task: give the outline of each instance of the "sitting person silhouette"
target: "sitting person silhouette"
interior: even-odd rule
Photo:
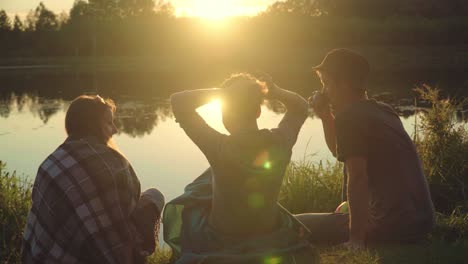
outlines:
[[[165,209],[163,219],[165,241],[172,247],[179,263],[315,263],[317,255],[307,240],[307,229],[288,212],[277,203],[279,193],[286,168],[290,161],[293,147],[296,142],[298,134],[308,115],[308,106],[306,101],[298,95],[280,88],[272,83],[268,86],[248,74],[236,74],[225,80],[221,88],[193,90],[176,93],[171,96],[171,105],[176,119],[187,135],[205,155],[211,167],[192,183],[187,186],[183,195],[168,203]],[[280,100],[288,110],[276,129],[258,129],[257,120],[261,114],[261,104],[265,98]],[[197,112],[197,108],[212,101],[215,97],[221,100],[222,118],[223,124],[230,135],[225,135],[211,128]]]
[[[160,214],[164,205],[164,197],[157,189],[151,188],[140,195],[140,183],[130,163],[116,147],[111,138],[118,131],[113,121],[116,108],[112,100],[105,100],[98,96],[81,96],[72,101],[66,113],[65,126],[68,137],[39,167],[32,193],[32,207],[28,215],[24,236],[21,263],[144,263],[145,257],[155,250]]]
[[[405,130],[399,117],[391,106],[368,98],[367,93],[367,81],[370,71],[370,65],[366,58],[353,51],[346,49],[336,49],[329,52],[320,65],[314,67],[323,85],[322,92],[318,92],[310,102],[317,115],[322,121],[326,142],[330,150],[337,159],[345,164],[344,191],[343,199],[348,201],[349,213],[316,214],[312,213],[297,215],[298,219],[307,226],[313,234],[313,244],[342,244],[351,249],[355,249],[382,244],[392,244],[413,243],[425,240],[435,223],[434,210],[428,186],[415,145]]]

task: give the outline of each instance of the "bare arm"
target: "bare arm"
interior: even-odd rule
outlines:
[[[362,157],[351,157],[346,160],[346,166],[348,174],[348,188],[347,190],[349,203],[350,217],[350,238],[349,242],[352,243],[363,245],[365,238],[368,220],[368,184],[367,163],[367,159]]]
[[[215,155],[218,148],[219,141],[223,135],[214,129],[210,127],[196,111],[197,108],[208,103],[220,95],[220,89],[215,88],[211,89],[201,89],[176,93],[171,96],[171,106],[176,120],[189,138],[192,140],[207,157]]]
[[[283,89],[278,86],[272,82],[270,82],[268,88],[269,86],[268,98],[273,99],[279,100],[286,107],[287,111],[286,115],[296,115],[300,117],[305,119],[308,115],[308,105],[306,100],[296,93]]]
[[[293,92],[283,89],[279,87],[271,81],[268,84],[268,91],[267,98],[272,99],[279,100],[285,106],[287,111],[278,125],[278,129],[281,133],[285,139],[289,147],[291,147],[295,144],[297,140],[298,134],[308,115],[308,106],[306,100],[299,95]]]
[[[218,96],[220,93],[220,89],[216,88],[210,89],[202,89],[186,91],[176,93],[171,95],[170,97],[172,109],[177,120],[178,115],[182,113],[190,112],[194,111],[199,107],[208,103]]]
[[[309,103],[318,117],[322,120],[322,124],[325,138],[327,146],[334,156],[336,157],[336,138],[335,121],[335,117],[332,113],[328,99],[322,92],[316,92],[313,97],[309,98]]]

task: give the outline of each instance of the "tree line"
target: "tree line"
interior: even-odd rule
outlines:
[[[239,17],[230,19],[231,27],[221,40],[206,36],[205,23],[201,19],[175,16],[175,7],[167,0],[77,0],[69,12],[57,14],[41,3],[22,20],[17,14],[11,19],[4,10],[0,10],[0,53],[3,57],[54,56],[137,56],[178,54],[181,58],[205,57],[207,49],[221,53],[227,49],[239,57],[247,57],[252,54],[245,54],[244,49],[249,48],[253,53],[300,49],[310,46],[365,45],[453,45],[466,43],[468,24],[468,1],[462,0],[293,0],[275,2],[257,16],[248,18]]]

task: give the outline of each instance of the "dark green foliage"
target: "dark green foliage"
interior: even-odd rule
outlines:
[[[11,30],[11,23],[10,19],[4,10],[0,10],[0,32],[4,31],[8,31]]]
[[[457,123],[456,118],[456,111],[468,105],[468,99],[458,102],[452,99],[442,99],[439,94],[439,90],[426,86],[416,89],[421,98],[429,102],[433,106],[422,114],[419,126],[415,134],[416,138],[416,142],[426,175],[429,181],[432,197],[437,211],[448,213],[452,212],[456,207],[461,206],[468,209],[468,131],[465,123]]]
[[[456,208],[449,216],[438,213],[436,216],[437,224],[432,234],[433,238],[445,243],[453,245],[463,245],[464,243],[468,243],[468,213],[460,208]]]
[[[34,12],[34,29],[39,32],[44,31],[55,31],[59,29],[59,23],[57,17],[57,15],[50,10],[46,8],[44,4],[41,2]]]
[[[15,15],[14,19],[13,30],[15,32],[20,32],[24,30],[24,26],[20,18],[18,17],[20,16]]]
[[[320,13],[333,16],[352,17],[369,17],[374,18],[394,16],[420,16],[430,18],[434,18],[454,16],[468,16],[468,4],[463,0],[391,0],[393,1],[384,0],[314,0],[314,6]]]
[[[0,161],[0,263],[20,263],[20,252],[22,240],[22,236],[25,225],[28,212],[31,206],[31,184],[27,181],[17,176],[14,172],[12,173],[7,172],[5,164]]]
[[[302,57],[313,58],[321,47],[337,47],[341,46],[358,47],[373,45],[406,46],[464,45],[467,41],[468,21],[466,17],[468,5],[464,2],[457,4],[458,8],[450,8],[450,15],[432,16],[423,16],[425,12],[417,10],[429,5],[409,4],[413,1],[359,0],[334,1],[320,0],[313,2],[306,0],[292,0],[277,2],[268,7],[266,11],[256,17],[230,19],[223,31],[222,41],[214,41],[214,38],[203,35],[208,31],[207,24],[197,18],[175,17],[175,8],[168,1],[136,0],[96,0],[90,1],[78,0],[70,10],[68,19],[53,13],[42,3],[22,22],[26,31],[23,38],[9,38],[0,44],[0,54],[9,57],[40,56],[149,56],[165,57],[170,55],[178,61],[204,62],[207,49],[211,50],[212,56],[217,57],[230,52],[229,64],[236,65],[242,62],[264,61],[284,53],[284,60]],[[18,29],[21,21],[14,19]],[[11,46],[11,49],[1,49],[2,46]],[[464,10],[465,17],[458,14]],[[262,53],[271,55],[261,57]],[[353,14],[358,11],[363,14]],[[443,1],[429,1],[439,3]],[[399,9],[410,10],[404,12]],[[232,61],[234,57],[239,61]]]

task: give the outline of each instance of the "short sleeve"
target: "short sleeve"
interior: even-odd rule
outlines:
[[[336,135],[336,147],[337,159],[342,162],[346,161],[347,158],[355,156],[367,157],[368,155],[369,144],[368,137],[368,122],[361,116],[355,114],[347,113],[337,117],[335,121]]]

